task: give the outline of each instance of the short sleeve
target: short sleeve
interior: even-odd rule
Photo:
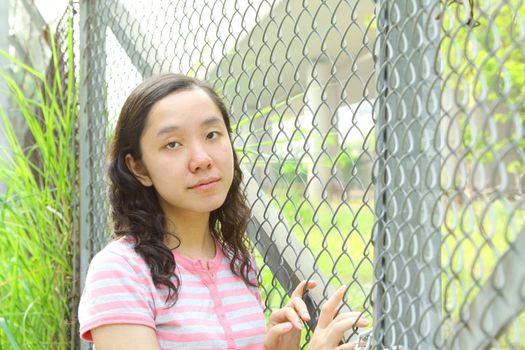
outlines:
[[[126,258],[113,252],[104,250],[97,254],[90,264],[83,293],[79,305],[79,318],[81,339],[92,341],[91,330],[103,325],[116,324],[137,324],[151,327],[155,329],[154,312],[154,303],[150,287],[151,279],[143,267],[139,264],[134,263],[131,258]]]

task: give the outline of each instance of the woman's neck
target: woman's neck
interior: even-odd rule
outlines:
[[[168,247],[175,250],[179,254],[195,259],[209,260],[215,256],[215,242],[211,234],[209,227],[209,215],[198,213],[186,214],[188,215],[168,218],[167,223],[168,232],[173,233],[176,237],[170,235],[166,235],[165,242]]]

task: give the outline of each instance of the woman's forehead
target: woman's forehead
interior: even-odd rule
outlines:
[[[165,110],[182,113],[187,110],[193,111],[197,109],[211,108],[218,109],[218,107],[208,92],[198,87],[194,87],[192,88],[175,91],[162,98],[153,104],[150,113],[154,112],[157,110]]]
[[[207,92],[199,88],[195,88],[172,93],[155,103],[148,114],[148,118],[145,129],[153,128],[154,134],[160,134],[175,131],[189,127],[207,127],[211,125],[225,125],[222,112]]]

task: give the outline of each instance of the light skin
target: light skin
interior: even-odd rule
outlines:
[[[316,328],[308,345],[308,350],[352,350],[356,347],[353,342],[339,345],[340,341],[346,332],[352,329],[367,327],[369,323],[359,312],[349,312],[339,313],[339,306],[342,301],[346,291],[346,287],[342,286],[324,303],[320,311],[318,322]],[[265,349],[270,350],[275,350],[298,349],[302,327],[302,321],[307,321],[311,319],[306,306],[302,299],[305,283],[309,289],[315,288],[317,284],[315,281],[302,281],[295,289],[287,306],[272,312],[269,320],[268,331],[265,342]]]
[[[210,212],[221,206],[225,199],[233,179],[233,151],[226,126],[223,120],[221,112],[204,90],[198,89],[191,89],[172,94],[155,103],[150,112],[140,142],[142,157],[139,161],[128,154],[126,160],[128,166],[143,185],[147,187],[153,186],[158,195],[159,201],[167,219],[169,232],[175,232],[182,242],[178,249],[179,253],[195,258],[213,257],[214,244],[209,233],[208,224]],[[169,247],[175,247],[179,244],[169,235],[166,242]]]
[[[215,245],[208,227],[210,213],[221,206],[224,202],[233,179],[233,149],[221,112],[204,90],[196,88],[173,93],[155,103],[150,112],[140,140],[142,159],[135,159],[130,153],[126,157],[126,165],[144,187],[153,187],[157,193],[159,201],[167,220],[167,230],[176,234],[180,242],[168,235],[165,241],[168,247],[176,248],[177,252],[195,259],[210,260],[215,254]],[[270,318],[265,343],[265,349],[280,350],[298,349],[303,322],[310,319],[306,306],[301,297],[306,282],[302,282],[295,290],[287,306],[273,312]],[[344,295],[344,289],[339,289],[323,306],[317,328],[310,342],[309,350],[336,349],[353,349],[353,344],[338,345],[345,331],[355,327],[366,327],[369,323],[355,312],[337,315],[337,308]],[[97,350],[155,350],[160,349],[154,329],[139,325],[116,324],[100,326],[91,331]],[[314,288],[316,283],[310,280],[308,288]]]

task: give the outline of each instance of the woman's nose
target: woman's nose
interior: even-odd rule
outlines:
[[[201,145],[193,145],[191,149],[190,160],[189,165],[190,171],[195,172],[199,170],[205,169],[209,169],[212,164],[212,159],[206,149]]]

